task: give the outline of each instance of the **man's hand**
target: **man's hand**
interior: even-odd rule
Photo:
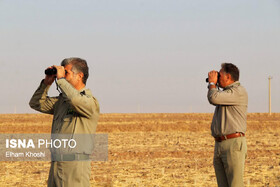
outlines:
[[[44,84],[49,85],[50,85],[54,82],[55,78],[56,75],[46,75],[44,80]],[[54,67],[52,66],[53,67],[49,67],[46,69],[51,69]]]
[[[57,74],[56,75],[57,79],[64,78],[65,76],[65,70],[63,66],[58,66],[54,65],[54,66],[57,70]]]
[[[212,72],[211,70],[208,74],[208,82],[211,83],[211,82],[215,84],[216,86],[218,79],[218,72],[214,70]]]

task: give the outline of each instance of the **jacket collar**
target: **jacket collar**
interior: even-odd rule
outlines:
[[[86,95],[87,90],[86,87],[83,87],[80,91],[79,89],[79,93],[83,95]]]
[[[224,90],[227,89],[237,86],[241,85],[240,84],[240,82],[239,81],[235,81],[235,82],[225,87]]]

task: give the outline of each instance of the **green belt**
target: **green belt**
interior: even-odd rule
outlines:
[[[89,155],[85,154],[52,154],[52,161],[74,161],[85,160],[89,160]]]

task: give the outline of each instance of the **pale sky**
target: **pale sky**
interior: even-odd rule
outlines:
[[[268,112],[268,75],[273,76],[272,83],[272,112],[280,112],[280,0],[272,0],[175,0],[90,0],[76,1],[72,0],[48,1],[27,0],[21,1],[0,0],[0,82],[1,86],[0,113],[35,113],[28,105],[29,100],[41,81],[44,77],[44,69],[52,65],[58,65],[64,58],[73,57],[80,57],[87,60],[90,70],[87,87],[91,89],[95,97],[100,101],[101,113],[169,113],[214,112],[214,107],[207,102],[207,85],[205,81],[208,71],[215,69],[219,71],[221,62],[229,62],[237,65],[240,70],[240,82],[247,90],[249,97],[248,112]],[[53,84],[49,94],[53,96],[58,94]]]

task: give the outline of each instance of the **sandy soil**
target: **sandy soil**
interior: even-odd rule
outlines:
[[[216,186],[216,181],[212,161],[214,145],[214,141],[210,134],[210,127],[212,114],[102,114],[99,123],[96,133],[108,133],[109,137],[109,157],[107,162],[92,162],[91,185],[96,186],[201,186]],[[248,115],[247,125],[248,123],[247,133],[248,155],[245,166],[244,182],[246,186],[280,186],[280,151],[279,147],[280,143],[280,114],[271,114],[253,113]],[[22,186],[35,187],[46,186],[50,164],[50,162],[2,162],[0,164],[0,186]],[[51,127],[52,116],[40,114],[0,114],[0,133],[50,133]]]

